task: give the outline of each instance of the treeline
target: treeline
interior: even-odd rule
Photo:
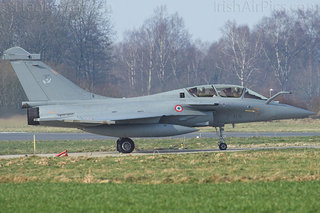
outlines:
[[[42,59],[52,66],[62,74],[82,87],[95,92],[103,91],[102,87],[106,82],[108,72],[112,66],[112,29],[109,16],[110,14],[105,8],[104,1],[74,0],[8,0],[4,1],[0,1],[0,53],[9,48],[15,46],[20,46],[32,53],[41,53]],[[6,63],[2,61],[0,71],[1,92],[0,103],[1,111],[5,111],[19,108],[19,104],[22,99],[27,99],[21,94],[21,88],[13,90],[11,87],[13,81],[17,84],[17,79]]]
[[[114,34],[110,20],[110,14],[103,0],[8,0],[0,2],[0,53],[13,46],[20,46],[33,53],[41,53],[44,60],[65,76],[86,89],[104,95],[119,97],[126,97],[152,94],[158,92],[194,85],[216,83],[227,83],[247,86],[269,97],[271,87],[273,91],[288,90],[295,94],[287,100],[319,112],[320,98],[320,10],[275,11],[270,17],[264,17],[255,27],[250,28],[246,25],[239,25],[235,22],[227,22],[223,28],[223,35],[220,40],[212,43],[206,43],[198,40],[194,41],[185,26],[182,18],[177,14],[169,14],[164,6],[156,8],[153,15],[142,24],[138,29],[127,31],[122,42],[114,43]],[[7,62],[1,62],[0,69],[0,87],[1,91],[0,104],[1,111],[18,108],[20,103],[25,97],[21,93],[21,88]],[[204,27],[211,27],[214,23],[202,23]]]

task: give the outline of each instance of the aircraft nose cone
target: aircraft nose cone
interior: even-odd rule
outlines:
[[[283,105],[280,107],[275,107],[273,112],[273,116],[272,119],[290,119],[305,118],[315,114],[314,112],[310,111],[300,108],[288,105]]]
[[[293,118],[305,118],[315,114],[314,112],[300,108],[294,107],[294,110],[293,108],[290,114],[294,115],[293,116]],[[289,111],[290,113],[290,110]]]

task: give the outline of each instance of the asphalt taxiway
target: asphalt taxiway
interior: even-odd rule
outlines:
[[[320,146],[282,146],[280,147],[269,147],[247,148],[234,148],[236,149],[229,148],[228,150],[222,151],[218,149],[196,149],[190,150],[186,149],[178,150],[174,150],[170,149],[162,150],[136,151],[132,153],[128,154],[120,154],[117,152],[92,152],[70,153],[69,154],[70,157],[113,157],[128,156],[147,155],[170,154],[183,154],[198,153],[221,152],[234,152],[256,150],[288,149],[320,149]],[[103,136],[87,133],[41,133],[19,132],[0,132],[0,141],[20,141],[33,140],[33,135],[35,134],[38,141],[52,140],[56,141],[65,140],[96,140],[117,139],[112,137]],[[226,137],[287,137],[310,136],[320,136],[320,132],[226,132]],[[197,132],[183,135],[175,136],[168,138],[219,138],[215,132]],[[33,156],[35,155],[0,155],[0,159],[4,159],[17,158],[24,157]],[[56,155],[52,153],[50,154],[37,154],[34,156],[44,157],[53,157]]]
[[[0,132],[0,141],[22,141],[33,140],[33,135],[36,134],[36,140],[44,141],[51,140],[57,141],[64,140],[96,140],[117,139],[112,137],[97,135],[88,133],[41,133],[19,132]],[[320,132],[225,132],[226,137],[287,137],[308,136],[320,136]],[[187,134],[170,137],[167,138],[218,138],[216,132],[196,132]]]

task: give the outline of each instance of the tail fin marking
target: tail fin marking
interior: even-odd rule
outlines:
[[[3,59],[10,60],[13,68],[16,73],[21,84],[30,102],[31,101],[38,101],[61,100],[87,100],[95,98],[104,98],[104,97],[93,94],[82,89],[64,77],[42,62],[40,60],[40,55],[36,54],[31,54],[19,47],[14,47],[5,51],[4,54]]]

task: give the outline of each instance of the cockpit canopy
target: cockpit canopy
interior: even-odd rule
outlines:
[[[267,98],[249,89],[240,86],[232,85],[202,85],[204,86],[199,86],[187,88],[188,91],[192,96],[197,97],[213,97],[234,98],[238,98],[242,97],[247,98],[262,100],[267,100]]]

